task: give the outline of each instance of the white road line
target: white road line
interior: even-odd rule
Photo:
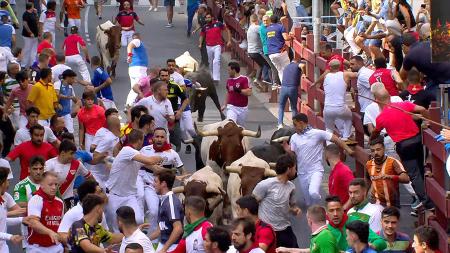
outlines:
[[[91,45],[91,41],[89,35],[88,19],[89,15],[90,6],[89,5],[86,7],[84,21],[85,37],[88,44],[89,45]]]

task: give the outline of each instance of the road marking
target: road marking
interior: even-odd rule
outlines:
[[[88,45],[91,45],[91,42],[89,34],[88,20],[90,7],[89,4],[86,8],[85,12],[84,23],[85,35],[86,41]]]

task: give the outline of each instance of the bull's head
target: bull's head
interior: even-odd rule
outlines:
[[[259,138],[261,135],[261,129],[259,125],[257,132],[245,129],[236,125],[233,121],[229,121],[224,127],[220,127],[216,130],[208,131],[199,131],[195,124],[195,127],[197,134],[203,137],[210,136],[216,136],[219,138],[213,142],[210,147],[209,152],[209,156],[210,160],[214,160],[221,168],[224,165],[230,165],[234,161],[242,157],[245,153],[244,147],[242,144],[242,140],[244,136]]]
[[[103,29],[101,25],[99,25],[100,30],[104,32],[108,37],[108,41],[106,45],[106,49],[107,48],[109,53],[110,53],[111,58],[115,58],[116,54],[118,56],[121,45],[121,29],[122,29],[120,25],[116,25],[112,26],[108,29]]]
[[[191,111],[194,112],[201,108],[205,106],[205,102],[207,95],[212,90],[207,90],[212,88],[213,80],[207,68],[202,67],[198,71],[194,72],[187,73],[184,78],[190,79],[194,84],[190,94],[190,101]]]
[[[242,196],[245,196],[251,194],[257,183],[258,183],[267,177],[272,177],[276,176],[276,172],[271,169],[267,169],[259,167],[245,166],[241,165],[241,166],[234,167],[230,166],[226,166],[226,170],[230,173],[236,173],[240,175],[241,181],[241,192]]]

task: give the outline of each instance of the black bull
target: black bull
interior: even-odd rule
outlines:
[[[269,163],[275,163],[279,157],[285,153],[284,149],[282,145],[282,139],[289,141],[290,136],[296,132],[293,128],[282,128],[275,131],[272,136],[269,143],[262,144],[251,148],[250,150],[254,153],[255,156]]]

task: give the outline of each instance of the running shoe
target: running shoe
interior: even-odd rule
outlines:
[[[158,11],[158,8],[156,7],[154,7],[153,11],[156,12]]]
[[[169,23],[164,27],[168,28],[172,28],[175,26],[171,23]]]
[[[148,11],[152,11],[153,7],[154,6],[150,6],[148,10]]]
[[[418,196],[414,196],[412,197],[411,208],[415,210],[416,210],[421,207],[423,206],[422,202],[420,202],[420,200],[416,197]]]

